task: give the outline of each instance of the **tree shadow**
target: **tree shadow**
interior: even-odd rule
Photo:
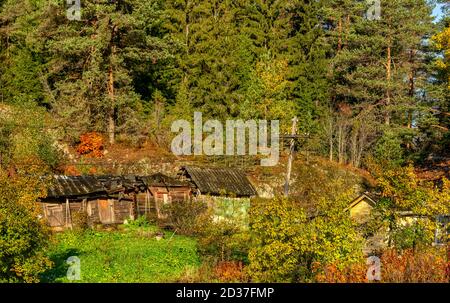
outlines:
[[[53,263],[53,267],[40,275],[40,281],[43,283],[64,283],[60,280],[63,279],[67,276],[67,273],[69,266],[66,261],[67,261],[69,257],[75,256],[80,257],[81,253],[76,249],[71,248],[50,255],[50,259]]]

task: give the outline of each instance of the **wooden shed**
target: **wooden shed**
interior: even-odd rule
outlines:
[[[173,203],[181,203],[191,198],[192,190],[190,184],[162,174],[158,173],[153,175],[144,177],[141,178],[146,187],[145,192],[138,193],[136,198],[137,212],[140,215],[154,215],[159,219],[165,219],[165,217],[161,211],[164,206],[165,205]]]
[[[175,202],[182,202],[190,198],[191,192],[190,185],[161,174],[156,174],[151,176],[54,176],[48,187],[47,196],[41,200],[42,212],[51,227],[56,230],[73,227],[75,214],[80,213],[85,214],[89,225],[98,224],[120,224],[128,220],[132,220],[142,215],[151,216],[158,219],[163,219],[160,209],[165,204]]]
[[[372,210],[376,205],[376,204],[375,200],[371,197],[370,197],[368,193],[364,193],[353,200],[350,204],[346,209],[350,214],[350,217],[354,220],[359,223],[364,223],[368,221],[370,217]]]
[[[188,181],[191,185],[196,199],[206,203],[210,209],[214,210],[214,217],[215,221],[227,220],[236,222],[246,226],[248,222],[248,211],[250,207],[250,198],[258,195],[257,192],[243,171],[238,169],[226,168],[204,168],[187,166],[180,169],[180,179]]]
[[[231,196],[239,198],[249,198],[257,195],[256,190],[248,179],[244,172],[238,169],[226,168],[205,168],[186,166],[181,168],[180,175],[182,179],[190,182],[195,189],[197,195],[226,196]]]

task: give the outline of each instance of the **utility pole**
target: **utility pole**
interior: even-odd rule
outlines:
[[[289,188],[290,180],[291,176],[292,164],[294,158],[295,146],[295,139],[297,136],[297,125],[298,119],[299,118],[295,117],[292,119],[292,123],[293,121],[291,133],[292,138],[290,144],[290,152],[287,167],[286,179],[284,189],[284,194],[287,198],[289,195]]]

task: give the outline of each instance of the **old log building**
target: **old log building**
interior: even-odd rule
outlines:
[[[173,178],[160,173],[148,176],[53,176],[48,187],[47,196],[41,200],[42,212],[51,227],[56,230],[71,228],[75,225],[77,216],[81,214],[85,217],[88,225],[105,224],[121,224],[128,220],[133,220],[140,216],[145,216],[156,220],[160,223],[165,221],[167,217],[162,210],[164,206],[173,203],[182,203],[192,198],[207,202],[210,207],[217,208],[219,204],[229,212],[235,213],[237,208],[240,213],[245,213],[250,204],[250,198],[257,195],[256,190],[242,171],[236,169],[216,168],[183,167],[180,171],[178,178]]]
[[[100,224],[119,224],[142,215],[163,219],[160,209],[164,204],[182,202],[191,197],[191,188],[189,184],[177,180],[161,174],[154,175],[142,177],[136,176],[54,176],[47,191],[47,197],[41,200],[42,212],[51,227],[57,230],[73,227],[75,214],[85,214],[89,225]]]

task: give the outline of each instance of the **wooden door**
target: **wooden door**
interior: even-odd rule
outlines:
[[[105,199],[100,199],[98,200],[98,204],[99,218],[101,223],[105,224],[109,224],[114,223],[114,210],[112,201]]]
[[[51,227],[61,227],[65,226],[64,213],[63,205],[61,204],[56,204],[52,205],[47,205],[47,218],[48,222]]]

